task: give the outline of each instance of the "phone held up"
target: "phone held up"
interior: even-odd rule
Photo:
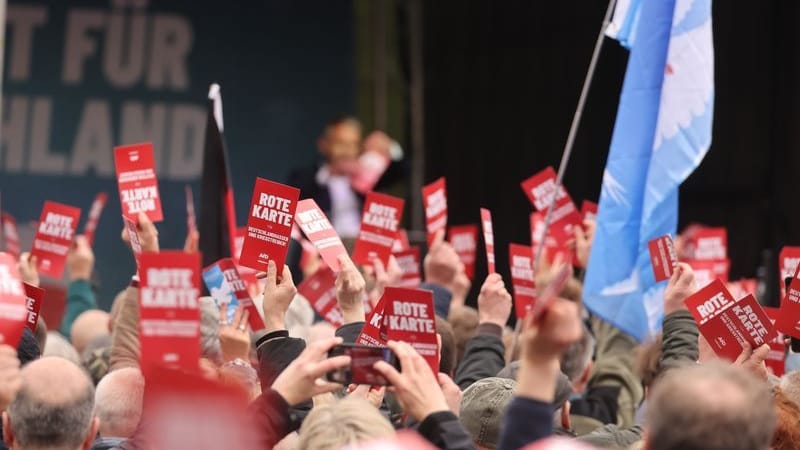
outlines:
[[[327,357],[342,356],[351,356],[351,365],[327,373],[325,378],[329,381],[345,385],[354,384],[361,384],[377,386],[384,386],[390,384],[383,376],[372,367],[377,361],[383,361],[393,366],[399,371],[400,367],[398,359],[391,349],[384,347],[375,347],[352,344],[340,344],[330,349]]]

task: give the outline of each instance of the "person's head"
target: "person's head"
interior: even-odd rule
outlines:
[[[516,381],[507,378],[491,377],[479,380],[468,387],[463,393],[460,409],[459,420],[470,435],[477,448],[480,450],[497,448],[504,414],[506,408],[513,398],[516,385]]]
[[[307,344],[311,344],[315,342],[330,338],[335,337],[336,328],[327,321],[321,321],[314,324],[310,327],[307,340]]]
[[[440,350],[440,358],[439,371],[452,377],[455,371],[456,357],[456,353],[455,342],[452,328],[448,322],[437,315],[435,318],[436,331],[440,338],[441,349]]]
[[[13,450],[45,449],[62,450],[89,449],[97,433],[98,421],[92,414],[94,399],[94,388],[88,376],[76,365],[62,358],[52,357],[44,357],[28,364],[21,371],[22,385],[15,399],[3,414],[3,433],[6,444]]]
[[[790,400],[800,407],[800,371],[793,371],[785,374],[781,377],[780,384],[780,388],[788,400]]]
[[[74,347],[59,333],[55,331],[49,331],[45,348],[41,355],[46,356],[53,356],[62,358],[67,360],[78,366],[81,364],[80,357]]]
[[[201,317],[200,326],[201,356],[217,365],[221,364],[222,360],[222,355],[219,340],[219,310],[216,303],[212,297],[205,296],[198,299]]]
[[[73,323],[70,333],[70,339],[73,346],[80,355],[93,339],[101,335],[110,335],[109,329],[110,316],[107,312],[97,309],[92,309],[84,312],[77,317]]]
[[[362,128],[360,123],[356,118],[349,116],[341,116],[334,119],[327,123],[322,135],[318,141],[319,150],[330,166],[336,166],[337,164],[351,162],[355,160],[359,157],[361,150]]]
[[[322,406],[314,407],[303,422],[299,432],[299,438],[295,446],[295,450],[329,450],[338,449],[360,443],[394,435],[394,429],[387,419],[373,406],[364,400],[353,398],[349,398]]]
[[[37,340],[33,332],[31,332],[27,327],[24,328],[19,342],[17,346],[17,356],[23,366],[39,358],[42,354],[42,353]]]
[[[130,438],[134,433],[141,418],[144,387],[145,381],[140,371],[136,368],[123,368],[109,373],[101,379],[96,387],[94,413],[100,422],[99,435],[104,437]]]
[[[774,401],[766,384],[738,368],[722,363],[700,364],[671,370],[656,382],[650,395],[647,409],[645,447],[648,450],[765,450],[771,442],[776,423]]]
[[[456,354],[456,362],[461,361],[464,353],[467,341],[475,335],[479,323],[477,310],[471,307],[463,306],[464,307],[454,308],[449,315],[448,320],[452,327],[455,341],[457,356]]]
[[[45,348],[47,338],[47,334],[48,330],[44,318],[40,315],[38,318],[37,323],[34,334],[38,344],[40,350]]]
[[[569,379],[572,385],[574,392],[581,393],[585,390],[591,372],[592,362],[595,346],[595,341],[593,336],[585,324],[583,326],[583,333],[581,339],[568,347],[561,356],[560,363],[561,370]]]
[[[775,404],[777,420],[777,426],[772,441],[771,450],[797,450],[800,446],[800,407],[796,404],[788,399],[786,395],[778,388],[775,393]]]

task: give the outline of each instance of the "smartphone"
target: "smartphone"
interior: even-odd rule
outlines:
[[[346,385],[351,384],[361,384],[377,386],[389,385],[388,381],[378,372],[373,369],[374,362],[383,361],[400,370],[399,361],[391,349],[384,347],[375,347],[352,344],[341,344],[329,349],[328,357],[347,355],[351,357],[351,365],[327,373],[326,378],[330,381]]]

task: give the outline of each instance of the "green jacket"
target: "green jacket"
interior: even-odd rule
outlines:
[[[75,280],[69,283],[67,293],[66,310],[60,326],[59,331],[67,340],[70,340],[72,326],[77,317],[85,311],[97,308],[96,298],[89,281],[85,280]]]

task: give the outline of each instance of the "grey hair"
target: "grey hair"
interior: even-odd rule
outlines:
[[[592,360],[595,348],[595,339],[585,323],[582,325],[583,331],[581,339],[569,346],[563,353],[560,360],[561,370],[569,379],[573,383],[577,381],[581,376],[586,368]]]
[[[213,297],[204,296],[199,298],[199,306],[201,318],[200,323],[200,333],[201,355],[218,365],[222,364],[222,355],[219,340],[219,310]]]
[[[91,426],[93,418],[94,390],[92,383],[87,380],[85,389],[73,400],[63,404],[54,405],[37,398],[24,387],[19,392],[7,411],[15,439],[22,448],[30,449],[45,448],[55,450],[72,450],[79,447],[84,441]]]

